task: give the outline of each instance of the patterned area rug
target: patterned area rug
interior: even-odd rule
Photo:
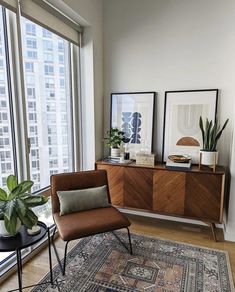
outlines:
[[[79,292],[85,291],[94,292],[110,292],[119,291],[132,292],[143,291],[150,292],[154,291],[163,292],[200,292],[204,291],[213,292],[229,292],[234,290],[230,267],[227,253],[222,251],[184,244],[140,235],[132,234],[133,253],[132,257],[111,232],[83,239],[69,252],[67,259],[66,277],[62,277],[58,265],[54,267],[53,272],[57,284],[53,288],[48,284],[36,287],[31,291],[44,292],[60,291]],[[127,234],[123,232],[116,232],[122,241],[128,246]],[[41,281],[49,281],[49,274]]]

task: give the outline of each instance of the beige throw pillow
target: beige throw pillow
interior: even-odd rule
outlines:
[[[57,191],[57,194],[59,198],[60,206],[60,215],[63,215],[76,212],[82,211],[99,208],[106,207],[110,207],[110,205],[108,201],[107,186],[105,184],[104,186],[92,188],[78,190],[66,191]]]

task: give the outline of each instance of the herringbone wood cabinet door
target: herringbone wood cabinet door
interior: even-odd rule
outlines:
[[[153,171],[150,169],[141,168],[137,168],[127,167],[129,168],[125,168],[124,175],[124,206],[129,207],[140,209],[148,210],[152,210],[152,195],[153,175]]]
[[[124,169],[122,166],[102,165],[97,165],[97,169],[104,169],[107,171],[109,187],[111,199],[112,204],[120,207],[124,206]]]
[[[186,174],[184,172],[159,170],[159,171],[154,172],[153,181],[153,210],[163,213],[170,214],[180,215],[184,215],[185,190],[185,178]]]

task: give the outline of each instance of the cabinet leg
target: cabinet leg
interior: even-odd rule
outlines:
[[[214,241],[217,242],[216,229],[215,223],[210,223],[210,226],[211,228]]]
[[[216,232],[216,228],[215,223],[203,221],[204,223],[210,226],[212,233],[214,241],[217,242],[218,240],[217,239]]]

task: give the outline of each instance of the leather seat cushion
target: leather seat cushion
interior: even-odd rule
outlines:
[[[119,211],[113,207],[109,207],[107,208],[101,208],[78,212],[79,213],[73,213],[61,216],[59,212],[54,214],[54,220],[57,226],[59,233],[61,237],[64,241],[68,241],[96,234],[114,230],[124,228],[130,226],[129,220]]]

